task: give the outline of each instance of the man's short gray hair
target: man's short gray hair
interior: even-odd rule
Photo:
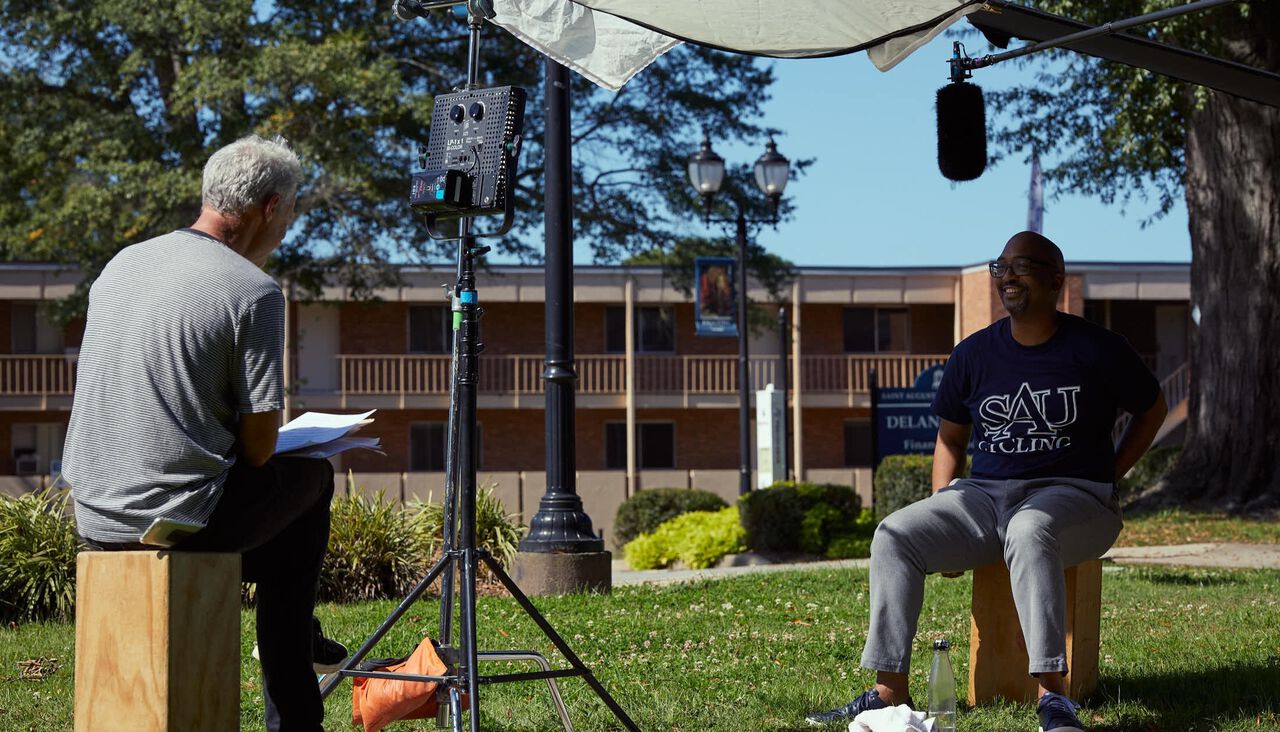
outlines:
[[[271,194],[279,194],[284,201],[295,197],[302,174],[299,158],[284,139],[278,136],[269,141],[254,134],[240,139],[216,151],[208,160],[203,170],[202,193],[202,204],[224,214],[239,215],[260,204]]]

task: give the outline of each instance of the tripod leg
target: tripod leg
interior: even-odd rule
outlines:
[[[638,727],[579,658],[506,573],[498,562],[486,554],[483,560],[516,601],[520,604],[526,613],[552,642],[574,669],[581,671],[585,681],[625,727],[632,732],[640,732]]]
[[[461,648],[464,655],[466,669],[463,673],[467,684],[468,703],[471,732],[479,732],[478,656],[475,616],[475,594],[476,554],[473,548],[463,548],[464,559],[461,569],[462,580],[460,609],[462,638]]]
[[[428,573],[410,592],[356,652],[343,665],[343,670],[352,668],[358,664],[413,604],[444,569],[452,563],[453,558],[447,555],[442,557]],[[340,673],[336,673],[326,680],[321,689],[321,699],[326,698],[344,678]]]

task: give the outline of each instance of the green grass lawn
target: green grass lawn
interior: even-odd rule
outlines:
[[[1264,543],[1280,544],[1280,520],[1235,517],[1222,513],[1211,513],[1180,510],[1168,510],[1138,515],[1124,515],[1125,527],[1117,541],[1117,546],[1143,546],[1219,542]]]
[[[783,572],[664,587],[624,587],[609,595],[538,599],[537,605],[643,729],[697,731],[800,730],[805,712],[840,705],[871,682],[871,674],[857,667],[867,621],[867,574],[865,570]],[[1105,574],[1100,689],[1087,703],[1084,717],[1095,731],[1241,731],[1280,729],[1280,572],[1120,568]],[[0,730],[71,730],[74,632],[70,624],[32,624],[0,631]],[[953,641],[952,659],[960,689],[967,688],[969,578],[930,578],[917,641],[913,695],[924,700],[930,642],[941,636]],[[560,729],[541,682],[482,687],[482,728],[502,732]],[[512,600],[482,598],[478,621],[483,649],[536,649],[555,661],[560,658]],[[354,647],[391,611],[391,602],[319,608],[327,633]],[[1030,705],[1001,704],[962,712],[961,730],[1036,730]],[[621,729],[581,680],[567,679],[560,683],[578,731]],[[375,654],[402,656],[437,625],[437,605],[428,601],[403,618]],[[256,664],[251,658],[252,612],[243,617],[242,729],[262,730],[261,699]],[[350,730],[350,685],[346,682],[327,703],[327,729]],[[42,680],[21,679],[20,661],[54,657],[61,666]],[[433,730],[426,722],[402,722],[390,730]],[[485,668],[498,673],[506,664],[491,664]]]

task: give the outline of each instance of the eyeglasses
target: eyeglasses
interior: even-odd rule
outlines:
[[[1028,276],[1036,266],[1057,270],[1056,264],[1050,263],[1026,257],[1015,257],[1007,262],[1002,260],[995,260],[988,263],[990,274],[993,278],[1001,278],[1011,269],[1017,276]]]

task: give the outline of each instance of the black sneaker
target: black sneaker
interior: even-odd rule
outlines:
[[[860,713],[866,711],[886,708],[891,705],[880,698],[877,690],[873,688],[865,692],[848,704],[839,708],[828,711],[815,713],[806,716],[806,722],[813,726],[820,726],[840,722],[850,722]],[[913,703],[908,699],[907,706],[914,707]]]
[[[1046,692],[1040,699],[1037,706],[1037,712],[1040,722],[1040,732],[1085,732],[1076,714],[1078,705],[1066,696],[1051,692]]]
[[[319,620],[313,616],[312,620],[313,632],[312,638],[313,668],[317,674],[326,674],[338,671],[349,655],[346,647],[337,641],[324,637]]]

